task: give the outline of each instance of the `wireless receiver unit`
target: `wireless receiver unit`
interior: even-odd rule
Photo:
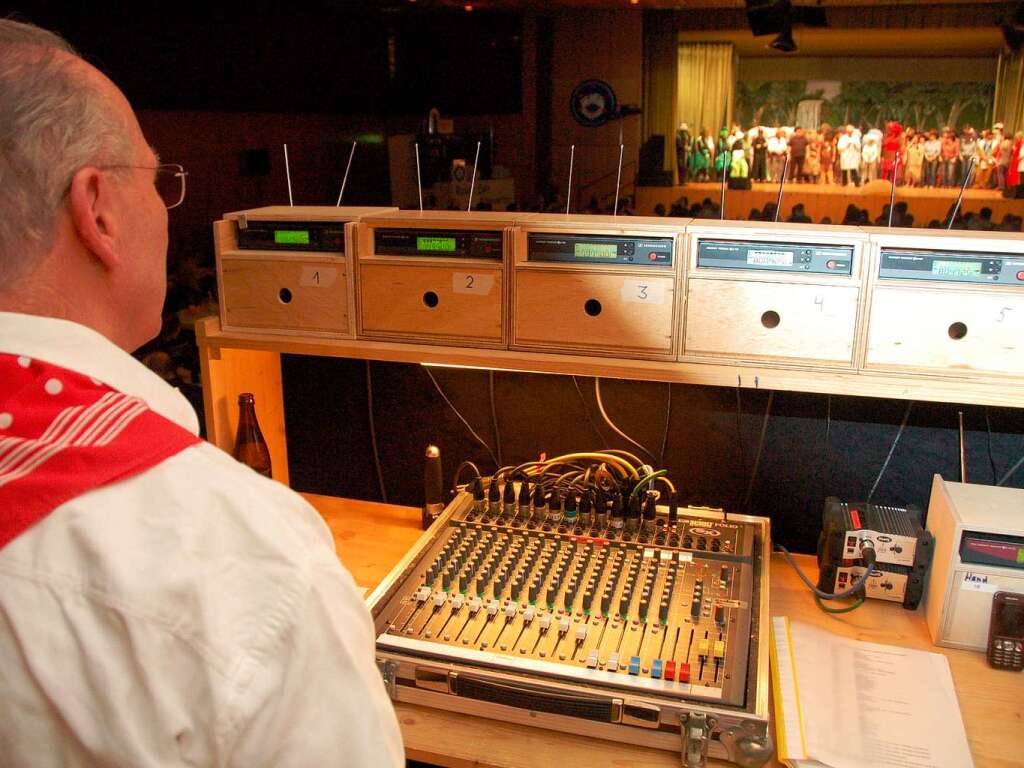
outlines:
[[[923,594],[925,579],[934,551],[934,536],[922,526],[922,511],[915,506],[901,507],[879,505],[867,502],[844,502],[834,497],[827,497],[823,512],[823,527],[818,546],[819,589],[829,593],[843,591],[863,574],[865,565],[859,556],[863,544],[873,545],[876,555],[876,563],[865,585],[865,597],[900,602],[906,609],[916,609]]]

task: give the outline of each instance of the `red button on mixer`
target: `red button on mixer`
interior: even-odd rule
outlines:
[[[675,680],[676,672],[676,663],[673,661],[667,661],[665,665],[664,672],[663,676],[665,680]]]

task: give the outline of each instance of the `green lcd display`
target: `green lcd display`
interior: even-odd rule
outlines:
[[[578,242],[574,244],[574,255],[578,258],[589,258],[616,259],[618,255],[618,246],[614,243],[598,243]]]
[[[450,253],[456,250],[456,237],[441,237],[417,236],[417,250],[431,252],[441,252]]]
[[[957,277],[962,276],[967,276],[980,275],[982,270],[982,266],[980,262],[947,261],[941,260],[934,260],[932,266],[932,273],[938,275],[953,276]]]
[[[274,235],[275,244],[284,245],[306,245],[310,244],[310,232],[307,230],[275,230]]]

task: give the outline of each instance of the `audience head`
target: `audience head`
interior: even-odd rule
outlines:
[[[167,209],[155,187],[157,157],[146,142],[130,105],[112,81],[81,59],[62,38],[31,25],[0,19],[0,136],[5,137],[0,168],[0,309],[67,319],[89,326],[125,349],[134,349],[158,334],[166,286]]]

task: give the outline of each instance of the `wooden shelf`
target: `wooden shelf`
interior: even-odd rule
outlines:
[[[224,349],[244,350],[449,366],[625,379],[772,390],[1014,407],[1024,406],[1024,389],[1017,378],[935,375],[912,373],[897,375],[839,369],[827,370],[778,365],[766,366],[736,364],[635,360],[590,356],[440,346],[434,345],[223,331],[216,316],[197,321],[196,330],[200,350],[215,353]]]

